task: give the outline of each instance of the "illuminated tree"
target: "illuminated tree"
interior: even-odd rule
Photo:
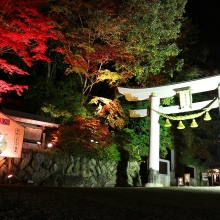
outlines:
[[[100,123],[100,121],[94,118],[76,117],[76,122],[72,125],[61,126],[60,128],[59,145],[67,150],[71,151],[71,148],[73,152],[77,147],[78,147],[82,148],[84,152],[96,152],[98,148],[104,148],[110,145],[111,144],[111,140],[110,133],[108,129],[108,126]]]
[[[125,32],[126,45],[129,51],[133,54],[135,58],[133,62],[128,62],[124,68],[117,64],[117,71],[126,72],[126,71],[134,73],[134,81],[136,81],[136,86],[140,87],[160,85],[167,83],[168,79],[172,76],[173,72],[181,70],[183,60],[179,60],[176,58],[180,51],[177,44],[177,39],[182,36],[180,35],[181,27],[184,22],[183,16],[186,0],[180,0],[150,1],[140,0],[142,1],[129,1],[125,4],[127,7],[123,14],[127,18],[124,34]]]
[[[19,66],[14,63],[10,63],[6,60],[8,55],[14,56],[14,59],[18,60],[18,56],[28,67],[32,66],[34,61],[39,60],[48,62],[49,58],[44,55],[47,49],[47,43],[48,38],[57,39],[51,31],[53,27],[51,19],[44,15],[39,12],[40,4],[46,2],[43,0],[35,0],[37,1],[28,0],[24,1],[20,0],[15,1],[11,0],[7,0],[5,1],[0,1],[0,69],[7,74],[11,75],[15,74],[24,75],[28,75],[28,72],[23,69]],[[0,93],[6,93],[14,90],[18,95],[22,94],[23,90],[29,88],[25,85],[14,85],[10,83],[0,79]]]
[[[74,1],[66,0],[62,0],[58,2],[53,2],[49,15],[55,21],[56,29],[56,33],[62,45],[55,50],[62,54],[65,62],[68,66],[65,72],[67,74],[79,74],[81,85],[81,105],[86,105],[88,98],[94,95],[99,97],[99,94],[94,94],[94,86],[106,83],[111,87],[115,89],[119,84],[137,86],[156,85],[165,83],[172,72],[180,68],[182,63],[175,58],[179,52],[176,41],[179,35],[186,0],[170,1],[125,1],[91,0],[93,1],[79,0]],[[126,124],[120,114],[119,103],[113,107],[104,103],[100,100],[91,103],[102,104],[104,116],[106,116],[110,126],[119,128]],[[108,97],[104,97],[101,93],[102,98],[113,98],[112,104],[117,104],[116,93]],[[47,104],[44,108],[47,112],[54,113],[53,106]]]
[[[96,110],[96,116],[100,117],[101,118],[105,118],[109,124],[111,128],[116,129],[121,129],[125,127],[127,125],[126,120],[127,117],[124,112],[118,100],[111,100],[106,98],[100,97],[94,97],[90,102],[90,104],[95,104],[99,103],[99,105],[97,109]]]
[[[81,78],[82,90],[83,97],[82,104],[86,101],[94,85],[104,81],[108,82],[111,87],[122,83],[127,84],[127,80],[133,78],[139,86],[154,85],[165,83],[169,75],[173,75],[173,71],[181,69],[183,61],[175,58],[180,51],[176,43],[177,37],[178,39],[183,20],[183,16],[186,0],[156,1],[135,1],[131,0],[127,1],[111,1],[105,0],[101,1],[95,0],[90,1],[80,0],[74,1],[62,0],[57,4],[53,5],[50,15],[55,21],[58,29],[57,34],[63,45],[56,50],[64,55],[64,60],[69,66],[66,70],[66,74],[73,73],[79,74]]]
[[[109,68],[109,63],[115,63],[116,61],[123,64],[128,60],[133,59],[133,56],[126,50],[124,41],[120,39],[123,24],[125,20],[120,17],[115,16],[115,9],[108,8],[107,5],[108,1],[87,1],[79,0],[73,1],[65,0],[61,0],[58,5],[54,5],[51,10],[50,16],[56,21],[57,32],[56,33],[63,45],[55,50],[64,55],[64,62],[69,65],[65,72],[66,74],[75,73],[80,76],[82,89],[82,103],[84,105],[92,90],[93,86],[101,82],[106,81],[108,82],[110,86],[116,84],[118,80],[122,80],[122,78],[113,68]],[[113,4],[114,8],[117,5]]]
[[[89,110],[86,102],[92,90],[94,85],[98,84],[104,81],[108,82],[110,86],[115,84],[118,79],[123,79],[113,70],[108,69],[106,65],[110,62],[114,62],[117,59],[124,59],[130,55],[119,45],[119,40],[112,36],[119,34],[112,32],[110,26],[114,26],[116,24],[110,22],[110,16],[107,11],[103,11],[103,7],[93,1],[90,3],[86,3],[86,1],[64,1],[53,2],[50,15],[56,23],[56,34],[62,44],[55,50],[63,55],[64,61],[68,66],[65,72],[68,76],[68,82],[64,81],[59,83],[54,90],[56,90],[56,99],[55,96],[44,102],[43,111],[50,114],[54,117],[64,117],[68,120],[70,119],[69,115],[76,115],[80,111],[83,116],[87,114],[85,107]],[[74,78],[72,73],[78,74]],[[38,86],[35,86],[36,90],[39,90]],[[41,91],[45,91],[44,87]],[[76,107],[77,105],[77,109],[72,109]],[[121,20],[119,23],[123,23]]]

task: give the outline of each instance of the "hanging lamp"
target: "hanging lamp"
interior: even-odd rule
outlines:
[[[211,120],[211,118],[208,111],[207,113],[206,111],[204,118],[205,121],[207,121]]]
[[[181,122],[183,121],[179,121],[179,123],[177,129],[184,129],[185,127],[183,123]]]
[[[166,121],[164,125],[164,127],[171,127],[172,125],[169,120],[170,119],[166,119]]]
[[[191,125],[190,126],[191,128],[195,128],[199,126],[198,125],[196,121],[194,120],[196,119],[193,119]]]

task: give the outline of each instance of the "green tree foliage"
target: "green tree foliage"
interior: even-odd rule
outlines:
[[[89,106],[86,108],[80,104],[81,102],[81,96],[79,79],[77,79],[77,76],[69,75],[70,76],[61,77],[59,81],[55,81],[50,78],[43,76],[37,78],[33,77],[31,78],[35,79],[35,83],[31,83],[28,91],[24,93],[25,100],[29,105],[29,111],[36,112],[43,112],[59,121],[59,123],[67,123],[74,121],[74,117],[79,115],[84,116],[89,116],[90,114],[88,110],[92,106]]]
[[[83,99],[81,104],[84,104],[94,85],[102,82],[107,81],[110,86],[115,86],[132,78],[141,86],[164,83],[167,75],[174,70],[178,70],[182,63],[174,59],[179,54],[179,50],[175,41],[178,37],[183,19],[184,7],[187,0],[145,1],[144,0],[114,1],[110,2],[106,0],[101,1],[97,0],[88,1],[84,0],[71,1],[67,0],[62,0],[58,3],[54,3],[51,9],[50,15],[56,23],[57,33],[62,45],[55,50],[64,55],[64,60],[69,66],[66,70],[66,74],[77,73],[81,77],[82,95]],[[155,80],[153,75],[158,75]]]
[[[122,119],[126,122],[126,127],[118,129],[116,128],[114,129],[115,137],[114,141],[118,146],[121,153],[126,152],[130,159],[139,160],[144,156],[145,158],[148,154],[149,146],[150,121],[150,117],[138,118],[131,118],[127,117]],[[164,119],[160,118],[160,122],[161,126],[160,131],[160,157],[165,158],[168,153],[168,149],[174,149],[174,139],[170,129],[164,128],[163,126],[165,122]],[[125,101],[124,98],[121,101],[125,115],[129,115],[129,109],[146,109],[146,111],[149,109],[150,101],[134,102],[135,103]]]
[[[166,121],[162,118],[161,117],[159,121],[160,125],[160,157],[165,159],[168,154],[169,150],[174,149],[175,149],[174,141],[174,137],[172,132],[171,132],[169,128],[165,128],[164,126],[165,122]]]
[[[217,124],[216,121],[219,121],[218,117],[216,118],[215,114],[213,114],[214,118],[210,121],[204,121],[203,118],[198,118],[197,121],[199,127],[195,128],[190,128],[190,125],[191,121],[184,121],[186,128],[182,130],[179,130],[175,128],[173,130],[174,139],[175,143],[175,148],[178,153],[180,157],[180,161],[184,164],[188,164],[195,165],[205,161],[206,160],[210,160],[212,157],[211,152],[217,152],[217,140],[219,128],[218,122]]]
[[[69,75],[59,81],[54,83],[53,90],[50,90],[51,94],[44,102],[42,109],[45,113],[50,113],[51,116],[55,118],[59,118],[63,123],[68,122],[74,121],[74,117],[77,116],[88,116],[90,115],[89,110],[88,112],[89,107],[85,108],[85,106],[82,106],[81,103],[82,93],[81,95],[79,86],[80,88],[79,78],[76,76]]]
[[[140,85],[138,86],[156,85],[165,83],[168,74],[170,74],[175,70],[180,70],[182,64],[182,60],[176,60],[175,58],[180,52],[175,41],[178,37],[183,19],[184,8],[186,1],[162,1],[164,2],[156,1],[134,1],[125,1],[120,3],[120,9],[114,13],[124,21],[123,25],[119,25],[120,31],[120,41],[128,52],[132,55],[132,59],[127,59],[125,64],[120,62],[116,59],[115,64],[117,72],[125,79],[128,79],[132,76]]]
[[[125,3],[126,10],[122,12],[127,19],[125,23],[126,28],[123,32],[126,40],[126,46],[130,52],[134,55],[135,59],[131,62],[127,63],[126,68],[128,72],[133,72],[135,76],[135,81],[137,81],[139,86],[153,85],[149,79],[152,75],[156,78],[154,84],[155,85],[164,83],[164,76],[166,76],[165,78],[175,70],[179,70],[182,65],[182,60],[179,61],[174,58],[179,54],[180,51],[176,43],[176,40],[179,36],[183,18],[184,9],[186,2],[185,0],[157,1],[138,1],[132,0]],[[117,71],[125,71],[117,64]]]
[[[101,159],[99,160],[108,161],[119,161],[121,160],[120,153],[116,144],[111,144],[111,145],[104,148],[100,148],[98,145],[97,150],[98,157]]]
[[[148,137],[147,131],[146,131],[142,133],[136,133],[133,129],[125,128],[124,129],[117,133],[116,134],[115,138],[115,142],[118,146],[119,151],[123,154],[123,152],[126,152],[126,157],[129,157],[126,159],[131,160],[136,160],[140,161],[142,156],[147,156],[148,154]],[[122,155],[122,156],[124,159],[125,155]]]

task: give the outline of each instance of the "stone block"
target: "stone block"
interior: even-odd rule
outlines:
[[[22,170],[28,165],[32,158],[32,152],[29,152],[22,160],[22,161],[20,165],[20,169]]]

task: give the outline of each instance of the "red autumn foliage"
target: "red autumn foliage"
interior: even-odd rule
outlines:
[[[63,146],[62,140],[64,140],[66,144],[70,143],[70,145],[75,146],[75,144],[82,147],[85,153],[86,152],[96,152],[98,146],[99,147],[103,148],[109,146],[111,143],[111,139],[109,129],[108,131],[108,126],[100,123],[100,121],[95,118],[91,118],[77,117],[77,118],[74,124],[70,126],[61,126],[59,129],[59,135],[58,139],[62,146]],[[71,132],[66,132],[66,128],[67,130],[71,129]]]
[[[55,50],[64,56],[64,62],[69,65],[66,70],[66,74],[75,73],[79,74],[82,85],[82,94],[83,98],[81,103],[84,104],[90,95],[93,86],[103,81],[107,81],[110,85],[113,81],[114,85],[120,81],[120,76],[125,78],[135,74],[126,70],[126,64],[134,61],[134,57],[125,46],[125,39],[122,38],[123,32],[121,28],[125,21],[119,17],[115,16],[118,9],[118,5],[117,1],[113,1],[107,0],[101,1],[76,1],[60,0],[58,4],[51,9],[50,15],[56,23],[56,33],[61,43],[61,46]],[[114,77],[112,79],[112,75],[105,74],[102,70],[109,70],[114,73]],[[117,65],[120,65],[121,70],[118,72],[116,71]],[[102,78],[103,74],[106,76]]]
[[[55,35],[51,31],[53,27],[51,19],[44,15],[39,12],[39,8],[41,3],[47,3],[43,0],[15,0],[0,0],[0,69],[6,73],[12,75],[16,73],[20,75],[28,75],[28,73],[17,66],[13,64],[8,63],[6,54],[11,54],[19,56],[28,67],[32,66],[35,60],[42,60],[48,62],[49,58],[45,54],[47,47],[46,43],[48,38],[57,39]],[[6,84],[8,83],[2,80],[0,82],[0,93],[6,93],[10,91],[15,90],[18,95],[22,95],[23,89],[27,89],[27,86]]]
[[[5,82],[6,81],[0,80],[0,92],[7,92],[5,93],[15,90],[19,96],[20,95],[21,95],[23,91],[23,89],[28,89],[28,88],[27,86],[15,85],[10,84]]]
[[[106,146],[110,145],[111,141],[110,137],[110,133],[107,125],[104,125],[99,122],[101,121],[94,118],[85,119],[87,118],[85,118],[79,117],[75,123],[73,124],[73,128],[75,132],[77,139],[79,143],[83,148],[85,152],[92,152],[96,151],[96,147],[99,146],[103,147]]]

